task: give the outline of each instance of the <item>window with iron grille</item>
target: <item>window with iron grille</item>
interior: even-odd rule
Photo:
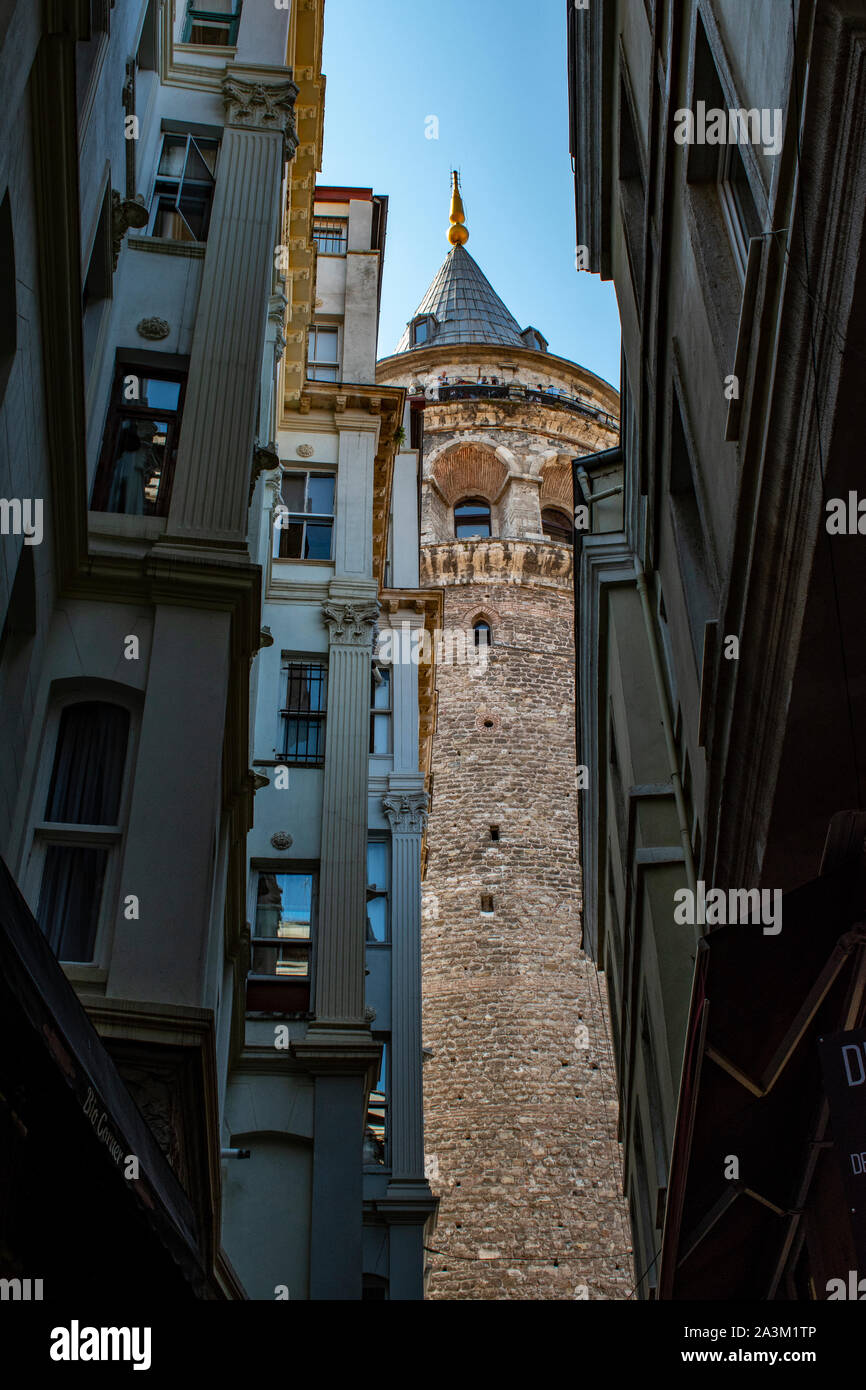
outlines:
[[[183,36],[184,42],[200,45],[231,46],[236,44],[241,8],[241,0],[205,0],[205,4],[199,4],[189,0]]]
[[[283,661],[283,706],[281,710],[281,745],[277,754],[286,764],[304,766],[320,766],[324,763],[328,668],[325,663],[287,657]]]
[[[281,481],[281,500],[275,509],[273,558],[331,560],[335,487],[335,474],[328,473],[284,472]]]
[[[164,133],[162,142],[150,212],[149,235],[179,241],[206,241],[213,199],[219,143],[218,139],[188,134]]]
[[[321,254],[340,255],[345,255],[347,250],[348,234],[348,219],[333,217],[329,218],[315,217],[313,224],[313,238]]]

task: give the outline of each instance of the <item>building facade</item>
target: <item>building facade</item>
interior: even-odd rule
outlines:
[[[419,714],[432,703],[433,664],[402,660],[402,645],[378,640],[436,626],[439,596],[419,592],[416,459],[400,452],[405,392],[375,385],[375,356],[387,201],[367,188],[317,188],[311,229],[317,255],[306,379],[296,400],[286,376],[273,448],[253,494],[251,547],[264,573],[263,647],[252,668],[252,766],[261,782],[249,843],[248,912],[251,936],[243,1031],[232,1060],[224,1118],[225,1147],[249,1151],[251,1162],[231,1164],[225,1188],[226,1246],[251,1298],[416,1299],[423,1297],[424,1231],[436,1209],[424,1172],[421,1105],[420,866],[427,805],[428,716],[423,730]]]
[[[620,1196],[616,1114],[606,1014],[594,967],[581,952],[577,806],[579,783],[573,728],[572,454],[604,448],[617,437],[617,393],[588,371],[549,353],[542,333],[518,325],[465,248],[467,229],[455,175],[449,253],[392,356],[379,362],[377,378],[382,387],[398,385],[409,393],[410,440],[421,464],[421,580],[444,597],[437,667],[437,719],[433,745],[433,794],[424,893],[423,960],[425,1071],[425,1138],[428,1172],[442,1206],[430,1258],[430,1297],[450,1299],[624,1298],[630,1287],[629,1240]]]
[[[866,559],[849,504],[856,496],[866,168],[863,155],[862,5],[841,0],[740,4],[719,0],[624,2],[567,9],[571,146],[576,175],[578,265],[615,283],[623,331],[621,452],[609,455],[603,480],[592,457],[576,460],[588,494],[620,492],[581,540],[577,567],[580,744],[589,770],[582,844],[586,943],[608,980],[639,1293],[662,1298],[820,1299],[866,1257],[849,1162],[850,1120],[837,1100],[840,1059],[864,1025],[862,886],[863,642],[856,612]]]

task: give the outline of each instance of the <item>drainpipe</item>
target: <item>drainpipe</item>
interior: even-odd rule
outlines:
[[[669,765],[670,778],[673,788],[688,884],[692,892],[696,893],[696,875],[686,807],[666,683],[663,670],[656,631],[643,564],[635,554],[636,586],[640,599],[656,684]]]

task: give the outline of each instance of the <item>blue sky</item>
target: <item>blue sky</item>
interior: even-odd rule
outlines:
[[[574,268],[575,216],[567,120],[567,83],[564,0],[447,0],[326,0],[324,62],[327,85],[322,183],[366,186],[390,197],[379,347],[380,356],[390,354],[446,254],[451,168],[459,169],[470,236],[468,248],[522,327],[532,324],[548,338],[550,350],[585,366],[619,386],[619,323],[613,285]],[[439,139],[425,138],[427,117],[438,117]]]

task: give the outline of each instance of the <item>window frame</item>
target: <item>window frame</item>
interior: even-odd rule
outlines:
[[[475,495],[466,497],[455,503],[453,511],[454,531],[455,540],[488,539],[493,537],[492,520],[492,508],[487,500]],[[475,530],[469,535],[462,536],[457,532],[460,526],[468,526],[473,524],[472,520],[462,521],[458,519],[459,509],[471,507],[475,508],[474,512],[470,514],[472,517],[486,514],[487,535]]]
[[[248,886],[248,914],[251,925],[250,938],[250,960],[245,982],[245,1009],[247,1013],[281,1012],[288,1016],[309,1016],[313,1012],[316,986],[317,942],[320,863],[312,860],[256,859],[251,862]],[[262,875],[310,877],[312,881],[310,911],[310,927],[307,976],[303,977],[271,975],[253,972],[253,946],[258,945],[304,944],[304,938],[260,937],[257,932],[257,918],[259,882]],[[281,994],[285,1004],[292,1006],[279,1009]],[[258,997],[260,1006],[255,1005]]]
[[[41,734],[27,820],[21,880],[22,890],[35,919],[39,908],[47,849],[52,844],[104,848],[108,851],[95,927],[91,959],[87,961],[57,959],[66,972],[82,978],[104,978],[108,967],[119,901],[120,877],[137,760],[142,700],[139,692],[112,682],[84,682],[74,680],[55,683],[49,698],[48,708]],[[127,711],[129,720],[116,823],[112,825],[94,825],[72,822],[48,822],[44,815],[48,802],[63,712],[67,707],[89,703],[114,705]]]
[[[336,383],[341,380],[341,367],[342,337],[340,324],[311,324],[308,331],[306,370],[306,380]],[[318,347],[319,334],[334,335],[335,345],[335,359],[320,359],[313,356],[314,340]],[[317,374],[331,371],[335,372],[333,376]]]
[[[572,547],[574,543],[574,526],[567,512],[557,507],[542,507],[541,514],[542,532],[546,539]],[[560,531],[566,533],[567,539],[560,539],[555,532]],[[555,524],[548,520],[544,520],[554,516],[559,524]],[[551,526],[553,530],[546,530],[545,526]]]
[[[278,745],[273,751],[282,766],[310,769],[324,767],[327,750],[327,727],[329,688],[329,663],[326,653],[310,654],[283,652],[281,656],[280,677],[280,699],[287,702],[279,707]],[[309,710],[295,709],[288,706],[289,682],[289,672],[292,666],[320,669],[322,673],[323,705],[322,710]],[[300,760],[289,756],[288,747],[288,729],[292,717],[299,722],[304,717],[309,724],[315,721],[320,733],[318,742],[320,750],[315,759],[308,758]]]
[[[334,555],[334,535],[336,511],[336,469],[323,465],[304,468],[282,468],[280,476],[280,495],[273,509],[273,539],[271,549],[271,559],[295,562],[332,564]],[[332,478],[334,485],[333,511],[329,513],[308,511],[305,506],[309,498],[311,478]],[[307,556],[303,554],[307,538],[306,524],[322,525],[327,521],[330,525],[330,542],[328,557]],[[285,477],[304,477],[304,511],[291,511],[283,500],[282,488]],[[280,535],[294,524],[300,524],[303,528],[301,535],[301,554],[297,556],[281,554]]]
[[[192,0],[188,1],[181,42],[198,47],[214,47],[223,48],[236,47],[238,31],[242,10],[243,0],[234,0],[234,11],[230,13],[210,10],[197,4]],[[226,43],[199,43],[191,37],[193,28],[196,23],[206,23],[225,25],[229,31]]]
[[[369,1122],[374,1109],[382,1111],[382,1121],[383,1133],[381,1162],[369,1160],[364,1156],[363,1167],[366,1172],[388,1172],[391,1168],[391,1133],[390,1112],[392,1053],[392,1033],[372,1033],[373,1041],[380,1044],[382,1048],[380,1063],[375,1082],[371,1089],[365,1113],[364,1142],[366,1147],[368,1131],[374,1135]],[[373,1096],[382,1096],[381,1101],[374,1102]],[[380,1079],[383,1084],[379,1087]]]
[[[393,668],[390,663],[379,661],[374,667],[371,676],[370,725],[369,755],[377,757],[393,757]],[[387,747],[384,751],[375,749],[375,732],[377,719],[387,720]],[[383,678],[383,684],[387,684],[388,702],[387,707],[375,705],[376,691],[382,687],[376,683],[375,674],[377,669]]]
[[[385,933],[383,939],[367,938],[365,925],[365,948],[372,948],[390,947],[392,943],[392,887],[393,859],[391,839],[387,834],[369,833],[367,841],[365,865],[366,880],[366,903],[381,899],[385,899]],[[370,882],[371,873],[369,853],[372,846],[380,847],[384,846],[386,853],[386,885],[384,889],[379,889]]]
[[[128,358],[117,358],[100,451],[89,502],[89,511],[103,514],[151,517],[167,517],[173,488],[173,481],[181,433],[188,375],[188,365],[167,365],[158,360],[148,364],[144,353]],[[161,474],[156,502],[151,504],[152,510],[139,513],[109,511],[106,504],[109,499],[120,433],[125,421],[150,418],[160,414],[172,417],[169,423],[173,428],[166,436],[164,470]],[[128,376],[145,377],[180,384],[177,409],[167,411],[123,399],[123,383]]]
[[[148,220],[144,235],[185,245],[193,244],[202,245],[206,243],[211,221],[221,150],[221,141],[216,135],[203,135],[192,130],[163,130],[160,135],[148,208]],[[208,194],[201,237],[195,236],[180,206],[186,188],[193,193],[197,190],[206,190]],[[162,203],[171,197],[171,187],[177,188],[172,206],[190,233],[189,238],[165,237],[162,232],[156,230],[157,220],[163,210]],[[160,173],[166,141],[184,139],[186,143],[182,170],[179,176]],[[206,168],[202,147],[215,148],[214,167],[209,180],[187,178],[187,170],[192,146]]]

